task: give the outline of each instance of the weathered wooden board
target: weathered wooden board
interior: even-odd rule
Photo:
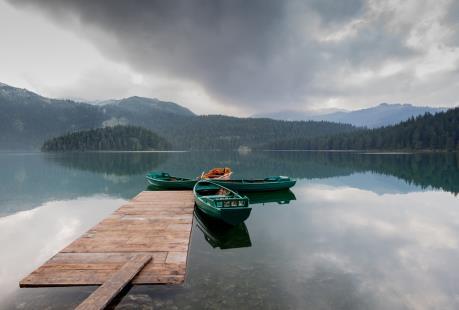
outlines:
[[[114,273],[98,288],[75,309],[78,310],[98,310],[105,309],[109,304],[122,290],[152,258],[150,255],[144,255],[140,254],[131,258]]]
[[[20,282],[20,287],[65,286],[88,285],[101,285],[126,263],[136,255],[150,255],[153,259],[132,280],[132,284],[182,284],[185,278],[187,255],[193,218],[194,200],[192,191],[165,191],[149,192],[145,191],[107,217],[38,268]]]

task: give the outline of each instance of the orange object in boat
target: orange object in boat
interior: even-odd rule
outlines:
[[[231,174],[232,174],[232,170],[230,168],[226,167],[224,168],[214,168],[210,170],[207,172],[203,172],[201,176],[202,179],[229,179]]]

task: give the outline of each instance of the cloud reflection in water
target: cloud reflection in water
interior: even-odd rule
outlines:
[[[116,199],[101,195],[96,195],[91,197],[87,197],[70,200],[54,201],[48,202],[34,209],[20,212],[0,218],[0,244],[3,250],[0,259],[0,299],[10,294],[17,289],[20,280],[60,250],[124,203],[124,199]]]
[[[303,207],[294,209],[304,214],[288,217],[297,223],[289,225],[298,231],[289,234],[298,236],[297,242],[303,242],[306,235],[307,251],[296,257],[300,260],[298,266],[316,271],[322,268],[340,270],[342,274],[350,275],[359,283],[358,290],[360,296],[371,296],[375,308],[382,308],[451,309],[458,307],[459,279],[459,267],[456,262],[459,258],[459,199],[452,194],[440,191],[423,191],[400,194],[396,193],[377,194],[371,191],[345,186],[335,186],[317,184],[302,184],[294,190]],[[291,254],[299,250],[284,249]],[[297,221],[308,221],[302,225]],[[290,246],[296,246],[294,241]]]

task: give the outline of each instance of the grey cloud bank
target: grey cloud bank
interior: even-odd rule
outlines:
[[[126,63],[135,71],[150,76],[184,81],[199,85],[214,101],[248,111],[263,109],[272,110],[289,108],[298,109],[337,107],[355,108],[380,102],[408,102],[438,106],[453,106],[457,104],[458,69],[459,53],[458,46],[458,5],[453,1],[373,1],[355,0],[343,1],[319,0],[297,1],[258,0],[248,1],[182,0],[162,1],[17,0],[9,2],[18,8],[27,8],[45,13],[57,23],[87,38],[107,57],[114,61]]]

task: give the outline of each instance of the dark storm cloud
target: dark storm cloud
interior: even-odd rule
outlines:
[[[310,8],[315,11],[319,14],[323,23],[328,24],[340,24],[358,16],[364,12],[365,4],[365,0],[350,0],[346,1],[326,0],[310,0],[309,3]]]
[[[272,106],[276,104],[290,104],[307,101],[308,96],[319,96],[335,92],[330,78],[341,70],[349,70],[377,66],[387,59],[402,59],[414,55],[414,50],[405,45],[408,29],[395,29],[386,27],[390,14],[373,14],[368,16],[369,4],[361,0],[335,1],[328,0],[290,1],[268,0],[230,0],[226,1],[208,0],[135,1],[53,0],[16,0],[10,2],[14,5],[41,9],[59,23],[77,31],[88,37],[106,56],[118,61],[124,61],[140,72],[192,81],[201,86],[213,97],[238,106]],[[353,31],[352,21],[360,21],[361,25],[356,24]],[[331,34],[339,37],[327,39]],[[344,29],[350,33],[339,34]]]

